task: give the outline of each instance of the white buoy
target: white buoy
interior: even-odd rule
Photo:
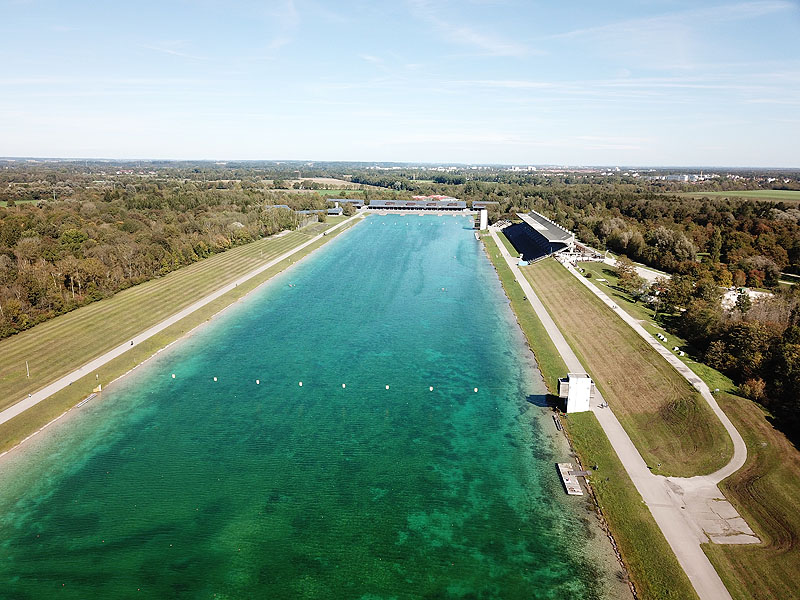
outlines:
[[[431,386],[429,387],[429,391],[433,391],[434,388]]]
[[[342,386],[343,389],[346,388],[346,384],[343,383]]]
[[[478,387],[474,388],[474,392],[476,393],[478,392],[478,388],[476,388]]]
[[[301,387],[303,386],[303,382],[301,380],[299,383],[300,388]]]
[[[173,372],[172,377],[174,380],[176,377],[176,376]]]
[[[259,385],[260,384],[260,380],[256,379],[255,381],[256,385]]]
[[[216,382],[217,382],[217,377],[213,377],[213,381]]]
[[[385,387],[386,390],[389,390],[390,388],[389,384],[388,386],[387,384]]]

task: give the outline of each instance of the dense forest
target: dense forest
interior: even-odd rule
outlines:
[[[297,226],[302,220],[293,210],[325,208],[324,198],[314,195],[290,194],[266,189],[257,191],[233,185],[168,178],[158,182],[121,183],[113,186],[88,184],[80,174],[50,184],[37,173],[38,178],[29,183],[17,172],[3,174],[16,185],[0,184],[0,198],[7,206],[0,208],[0,337],[6,337],[62,313],[227,249]],[[284,204],[291,208],[273,208]]]
[[[469,201],[496,201],[489,214],[492,221],[533,208],[576,232],[581,241],[602,250],[607,249],[672,274],[650,286],[632,276],[625,283],[632,296],[653,303],[665,325],[689,340],[697,357],[732,377],[743,393],[771,409],[782,427],[798,438],[800,419],[800,285],[779,284],[780,279],[800,272],[800,210],[796,204],[735,199],[701,192],[765,189],[800,190],[800,174],[741,172],[689,184],[622,173],[578,172],[516,172],[498,168],[464,169],[411,169],[389,164],[379,169],[366,164],[256,163],[227,164],[166,162],[126,163],[77,162],[14,163],[0,170],[0,250],[0,337],[6,337],[49,318],[222,251],[298,225],[296,210],[325,208],[326,197],[407,198],[414,194],[447,194]],[[768,288],[773,294],[755,302],[742,295],[734,308],[722,309],[721,290],[732,287]]]

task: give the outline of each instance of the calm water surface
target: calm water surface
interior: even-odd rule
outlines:
[[[374,216],[114,386],[0,466],[0,598],[600,598],[601,577],[583,545],[589,534],[585,523],[564,496],[554,470],[554,443],[537,422],[544,389],[519,333],[492,268],[464,218]]]

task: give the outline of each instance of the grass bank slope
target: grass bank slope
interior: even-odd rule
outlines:
[[[657,473],[676,476],[690,476],[710,473],[725,465],[731,457],[732,444],[722,425],[696,390],[637,334],[559,264],[552,260],[545,260],[522,270],[579,358],[592,375],[594,380],[646,462]]]

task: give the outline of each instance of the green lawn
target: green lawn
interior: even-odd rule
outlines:
[[[639,262],[631,260],[634,265],[642,267],[668,278],[670,275],[663,271],[649,265]],[[610,258],[618,259],[622,255],[614,252],[610,250],[604,250],[605,254]],[[610,265],[606,265],[606,267],[615,268]]]
[[[666,475],[691,476],[713,472],[728,462],[732,454],[732,442],[718,419],[696,390],[642,338],[555,260],[546,260],[521,269],[580,360],[587,369],[646,462],[657,473]]]
[[[518,251],[515,248],[509,239],[505,236],[504,232],[500,231],[497,235],[511,256],[518,258],[520,256]]]
[[[56,318],[0,342],[0,354],[4,357],[0,377],[0,409],[6,408],[22,398],[131,338],[219,288],[305,242],[332,225],[316,223],[304,229],[254,242],[213,256],[162,277],[120,292],[111,298],[99,301]],[[25,360],[30,364],[30,379],[26,375]],[[298,259],[292,256],[284,267]]]
[[[796,568],[800,563],[800,461],[800,453],[782,434],[771,426],[763,409],[753,402],[735,395],[736,387],[730,378],[716,370],[687,356],[681,359],[713,389],[720,389],[717,400],[744,438],[748,448],[748,458],[744,467],[721,484],[721,489],[762,540],[762,544],[745,546],[706,544],[704,548],[735,600],[790,598],[800,585],[800,577]],[[652,311],[638,306],[634,309],[630,298],[622,292],[616,292],[593,277],[591,282],[619,300],[619,305],[633,314],[652,317]],[[668,333],[670,340],[667,345],[683,345],[682,340]],[[613,284],[617,278],[604,271],[601,276]],[[601,267],[594,263],[593,273],[600,274]],[[649,319],[648,327],[655,327]]]

